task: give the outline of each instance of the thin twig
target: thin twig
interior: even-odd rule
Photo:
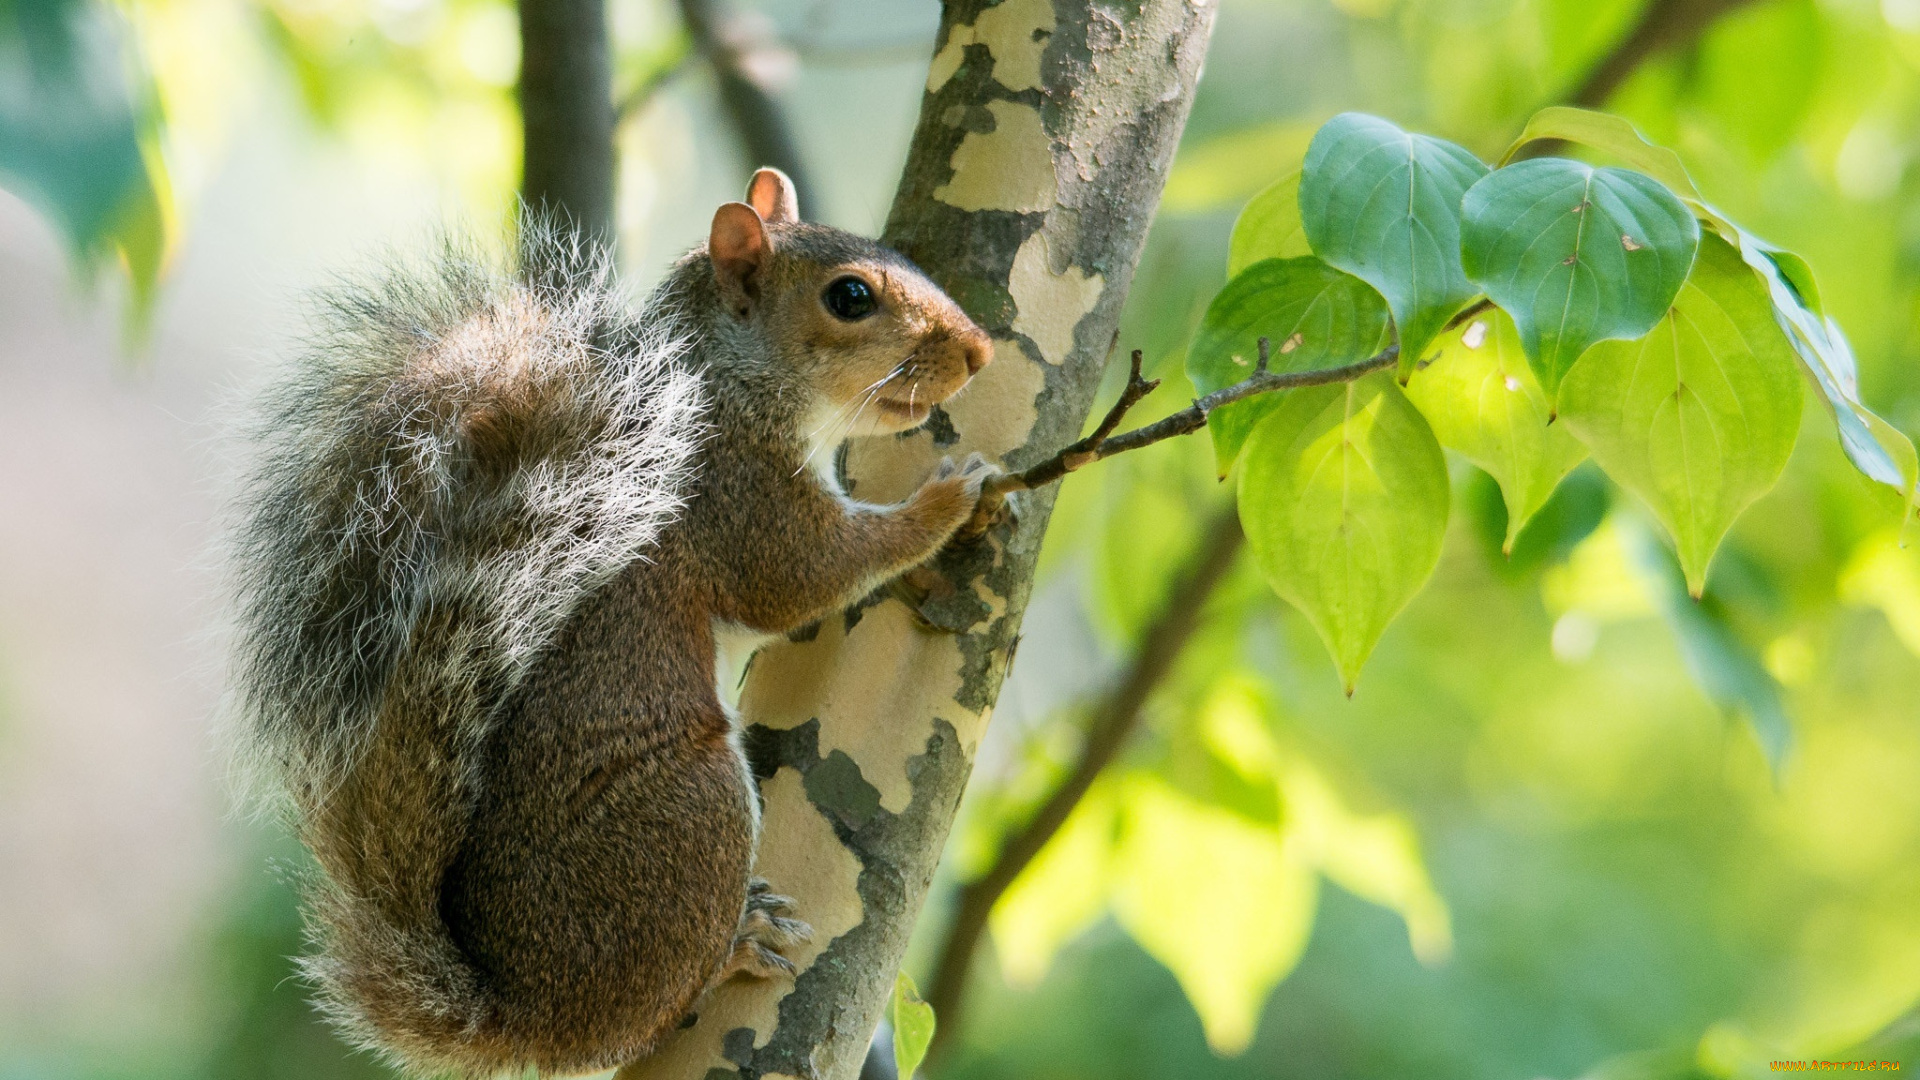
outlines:
[[[935,963],[927,997],[940,1021],[935,1033],[935,1048],[943,1045],[942,1029],[950,1035],[959,1030],[971,960],[986,929],[989,914],[1004,892],[1061,828],[1099,774],[1116,758],[1143,719],[1147,700],[1169,672],[1200,624],[1204,605],[1231,568],[1244,540],[1235,507],[1228,505],[1217,512],[1187,567],[1180,574],[1164,606],[1150,625],[1124,673],[1090,720],[1081,752],[1071,769],[1032,816],[1004,841],[990,870],[959,889],[952,921]]]
[[[1295,372],[1273,372],[1266,369],[1267,338],[1262,337],[1262,363],[1249,378],[1197,399],[1187,408],[1118,436],[1110,434],[1127,412],[1159,383],[1141,379],[1141,351],[1134,350],[1128,386],[1093,433],[1023,471],[998,475],[985,484],[973,518],[960,530],[959,539],[977,538],[999,518],[1008,493],[1041,487],[1095,462],[1201,429],[1213,411],[1246,398],[1275,391],[1350,382],[1373,372],[1394,366],[1400,357],[1397,343],[1368,359],[1339,367]]]
[[[636,116],[670,83],[688,70],[698,55],[688,42],[682,39],[681,43],[673,53],[656,64],[616,105],[616,126],[624,125]]]
[[[711,65],[717,79],[720,103],[739,140],[748,169],[769,165],[786,173],[795,183],[802,218],[812,218],[815,196],[789,124],[770,90],[751,63],[753,51],[779,47],[734,14],[723,0],[677,0],[681,16],[695,48]]]

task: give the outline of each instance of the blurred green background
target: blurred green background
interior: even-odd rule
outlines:
[[[1814,406],[1786,478],[1735,527],[1699,607],[1676,599],[1666,554],[1634,501],[1583,467],[1503,558],[1503,511],[1491,479],[1456,460],[1452,533],[1437,576],[1391,630],[1348,701],[1314,632],[1240,561],[1227,574],[1119,758],[997,908],[935,1075],[947,1078],[1626,1078],[1760,1076],[1778,1059],[1920,1058],[1920,551],[1900,546],[1898,497],[1858,477]],[[435,221],[504,224],[518,173],[515,13],[497,0],[0,0],[0,1080],[379,1076],[314,1021],[286,958],[302,948],[291,886],[301,855],[273,826],[238,814],[211,728],[220,695],[219,503],[236,466],[223,419],[298,330],[298,292],[383,245],[417,242]],[[1753,0],[1667,6],[1684,19],[1604,102],[1682,153],[1706,196],[1764,237],[1806,254],[1860,356],[1863,399],[1909,434],[1919,433],[1920,2],[1901,0]],[[1194,113],[1129,303],[1122,340],[1171,383],[1136,418],[1185,402],[1180,350],[1225,273],[1227,235],[1240,204],[1297,162],[1314,127],[1339,110],[1366,109],[1495,157],[1535,108],[1568,99],[1649,17],[1638,0],[1225,0]],[[923,985],[944,940],[953,888],[992,864],[1000,842],[1060,780],[1227,498],[1203,438],[1105,463],[1067,481],[1021,648],[909,966]],[[827,222],[876,234],[912,128],[938,11],[932,0],[784,0],[740,7],[748,54],[784,105]],[[736,194],[747,170],[670,3],[610,0],[621,93],[635,99],[620,128],[622,258],[641,285],[702,234],[712,205]],[[1778,710],[1794,746],[1775,776],[1752,730]]]

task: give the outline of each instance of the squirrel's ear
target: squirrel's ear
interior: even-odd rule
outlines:
[[[758,295],[764,274],[771,257],[771,247],[762,217],[753,207],[743,203],[724,203],[716,212],[712,223],[708,246],[717,284],[724,300],[737,315],[744,316]]]
[[[794,183],[783,171],[774,168],[764,167],[756,171],[748,186],[747,200],[766,222],[784,224],[799,221],[797,193]]]

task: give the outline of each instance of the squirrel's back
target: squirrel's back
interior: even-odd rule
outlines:
[[[348,1032],[414,1066],[486,1071],[511,1057],[510,1048],[491,1044],[492,1003],[436,912],[439,884],[478,793],[473,763],[516,689],[582,602],[646,552],[679,511],[702,434],[703,391],[667,313],[632,314],[605,257],[580,249],[565,232],[534,224],[523,229],[517,267],[449,241],[422,263],[393,262],[371,279],[341,283],[320,295],[314,329],[293,369],[264,397],[255,434],[259,456],[242,496],[233,553],[240,612],[236,681],[248,763],[286,792],[324,874],[309,890],[318,956],[305,964],[327,1007]]]

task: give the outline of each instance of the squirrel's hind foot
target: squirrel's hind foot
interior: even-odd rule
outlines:
[[[765,879],[750,879],[745,909],[735,935],[732,952],[709,985],[716,985],[738,975],[760,978],[791,977],[796,973],[795,965],[781,951],[812,940],[812,928],[803,921],[789,917],[795,906],[791,898],[773,893]]]

